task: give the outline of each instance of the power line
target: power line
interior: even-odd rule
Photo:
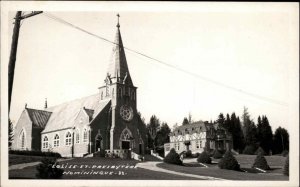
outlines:
[[[288,106],[287,102],[280,101],[266,97],[249,92],[239,89],[211,79],[194,73],[178,67],[162,61],[145,54],[130,48],[126,47],[123,44],[123,48],[129,51],[137,54],[149,59],[158,63],[179,71],[180,71],[192,76],[214,84],[234,91],[239,92],[245,95],[246,95],[262,100],[268,101],[268,102],[284,106]],[[80,31],[97,38],[109,43],[113,44],[118,45],[118,44],[112,41],[81,28],[67,21],[60,18],[49,13],[44,12],[44,14],[41,14],[56,21],[60,23],[64,24]]]

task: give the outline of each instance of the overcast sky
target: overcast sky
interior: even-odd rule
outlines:
[[[273,131],[279,126],[285,127],[291,131],[292,126],[287,121],[289,110],[291,90],[299,77],[291,77],[298,69],[298,17],[296,13],[297,9],[287,6],[281,8],[277,6],[257,9],[246,5],[242,11],[234,11],[219,7],[217,11],[206,11],[202,8],[197,11],[187,12],[145,11],[119,11],[122,38],[125,46],[172,65],[198,75],[235,88],[284,103],[278,104],[247,95],[195,77],[165,66],[134,53],[126,51],[127,62],[134,85],[138,87],[137,94],[137,107],[148,123],[151,115],[155,114],[158,118],[172,126],[176,123],[181,124],[184,117],[191,113],[193,120],[216,120],[219,113],[235,113],[240,116],[244,106],[248,107],[251,118],[257,122],[258,115],[267,115]],[[103,86],[113,45],[55,21],[42,14],[25,20],[22,24],[20,33],[13,91],[11,113],[11,118],[16,122],[24,108],[26,102],[30,108],[42,109],[46,97],[49,106],[98,93],[98,87]],[[114,40],[118,11],[110,11],[76,12],[72,11],[54,12],[49,13],[100,36],[110,40]],[[9,16],[9,37],[11,37],[13,26],[14,11]]]

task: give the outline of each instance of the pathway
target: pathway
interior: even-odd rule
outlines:
[[[167,173],[172,174],[179,175],[183,176],[196,178],[204,180],[226,180],[224,179],[218,178],[206,176],[202,176],[198,175],[190,174],[183,173],[169,170],[158,167],[157,164],[162,163],[160,162],[142,162],[137,164],[137,167],[154,171]]]

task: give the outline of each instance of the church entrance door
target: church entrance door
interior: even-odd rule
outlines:
[[[128,141],[122,141],[122,149],[127,149],[127,151],[130,147],[130,142]]]

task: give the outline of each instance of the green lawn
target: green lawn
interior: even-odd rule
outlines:
[[[197,178],[185,177],[160,172],[156,172],[140,168],[121,168],[117,169],[105,168],[93,168],[92,169],[93,165],[104,167],[103,166],[109,167],[114,166],[122,166],[122,165],[135,167],[134,166],[139,162],[134,160],[111,159],[105,158],[76,158],[72,160],[64,161],[60,162],[61,166],[63,163],[64,165],[68,164],[68,166],[73,165],[79,166],[84,165],[90,168],[70,168],[64,169],[65,173],[62,179],[101,179],[134,180],[193,180],[198,180]],[[36,165],[31,167],[27,167],[23,169],[19,170],[10,170],[9,175],[10,179],[34,179],[36,172]],[[75,174],[75,172],[90,172],[93,170],[94,172],[98,172],[98,174],[82,174],[84,173]],[[109,172],[113,172],[112,175],[108,175]],[[100,173],[102,170],[102,176]],[[73,171],[73,174],[69,173]]]
[[[286,157],[278,156],[265,156],[266,159],[272,170],[270,170],[266,173],[251,173],[256,170],[250,169],[255,159],[256,155],[235,155],[236,158],[240,164],[241,168],[249,172],[242,172],[227,170],[219,169],[217,164],[207,164],[208,168],[200,167],[190,167],[173,165],[164,163],[158,164],[159,167],[170,170],[179,172],[199,175],[216,177],[225,179],[234,180],[289,180],[289,177],[282,174],[282,169],[284,165]],[[217,162],[221,159],[212,159]]]
[[[44,158],[46,157],[40,156],[35,156],[21,155],[9,154],[9,166],[19,164],[26,163],[35,162],[39,162]],[[51,158],[53,157],[48,157]]]

